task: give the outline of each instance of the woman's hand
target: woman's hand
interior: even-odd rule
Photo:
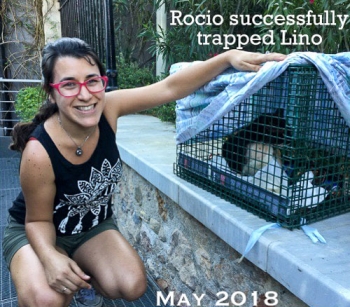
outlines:
[[[43,263],[47,280],[49,285],[56,291],[60,293],[67,294],[71,294],[76,292],[82,288],[89,288],[91,287],[88,281],[90,280],[90,276],[86,275],[75,262],[67,256],[57,251],[55,251],[48,260]]]
[[[257,71],[261,68],[261,64],[270,61],[281,61],[285,59],[286,55],[278,53],[268,53],[266,54],[249,52],[237,50],[233,50],[226,53],[228,55],[228,59],[232,66],[238,70],[243,71]]]

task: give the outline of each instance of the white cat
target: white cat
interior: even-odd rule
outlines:
[[[243,167],[242,174],[244,176],[254,176],[256,173],[258,171],[267,165],[271,159],[275,157],[274,150],[271,144],[259,143],[251,143],[247,145],[247,150],[245,158],[246,163]]]

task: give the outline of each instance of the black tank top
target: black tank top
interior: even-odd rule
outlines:
[[[86,162],[79,165],[75,165],[66,160],[61,154],[44,128],[43,124],[39,125],[34,131],[31,136],[35,138],[41,143],[48,153],[53,167],[55,177],[56,191],[54,202],[53,220],[56,228],[56,232],[58,236],[72,235],[78,233],[85,232],[94,227],[112,215],[112,209],[111,198],[117,187],[117,183],[120,179],[122,174],[122,165],[115,139],[115,134],[103,114],[99,123],[100,133],[99,140],[96,148],[90,159]],[[9,212],[18,222],[24,224],[26,211],[24,198],[21,191],[9,211]]]

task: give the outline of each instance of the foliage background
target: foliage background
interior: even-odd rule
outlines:
[[[243,33],[248,35],[257,34],[264,35],[272,28],[276,33],[283,29],[291,34],[296,33],[311,35],[320,34],[324,38],[321,46],[282,46],[279,41],[280,37],[276,35],[276,46],[247,46],[244,50],[264,52],[268,50],[286,53],[297,51],[313,51],[329,53],[335,53],[350,50],[350,19],[344,29],[339,31],[337,26],[319,26],[301,27],[295,26],[271,27],[265,26],[255,27],[231,26],[226,22],[221,26],[199,26],[195,24],[191,26],[170,26],[168,21],[167,31],[155,28],[156,12],[160,5],[165,5],[166,11],[179,10],[185,15],[207,14],[209,10],[211,15],[220,14],[227,21],[231,14],[244,15],[267,14],[280,15],[299,14],[306,14],[308,10],[312,10],[315,14],[321,14],[326,10],[335,10],[337,14],[345,15],[350,13],[350,0],[200,0],[113,0],[116,49],[119,78],[119,88],[126,88],[145,85],[156,81],[154,63],[157,54],[161,54],[166,61],[167,67],[176,62],[186,61],[203,60],[223,51],[220,45],[199,46],[197,42],[197,35],[199,31],[210,34],[236,34]],[[7,55],[7,61],[5,67],[7,78],[41,78],[40,71],[40,53],[44,45],[43,23],[46,17],[42,12],[43,0],[1,0],[0,14],[5,26],[1,34],[2,38],[1,45],[6,45]],[[151,112],[162,118],[175,118],[174,103]]]
[[[197,42],[197,32],[216,34],[233,34],[244,33],[250,36],[254,34],[264,35],[270,30],[274,30],[276,44],[271,46],[259,46],[247,45],[243,50],[264,52],[268,51],[273,52],[289,53],[299,51],[311,51],[329,53],[336,53],[350,50],[350,17],[343,30],[338,30],[338,26],[282,26],[257,26],[245,27],[241,25],[229,26],[229,23],[225,23],[221,26],[199,26],[195,24],[188,26],[169,26],[170,21],[168,20],[167,31],[155,28],[155,11],[164,3],[167,13],[171,10],[180,10],[184,15],[189,14],[194,15],[207,14],[209,10],[211,15],[220,14],[227,21],[231,14],[243,15],[247,14],[251,15],[260,14],[285,15],[297,14],[306,15],[310,9],[316,14],[321,14],[327,10],[334,10],[336,14],[345,15],[350,13],[350,0],[344,0],[220,0],[157,0],[151,1],[129,0],[129,6],[125,6],[125,1],[115,1],[116,12],[119,14],[128,12],[131,22],[133,29],[133,35],[139,39],[127,41],[131,46],[121,42],[119,52],[123,55],[127,62],[137,60],[140,66],[145,65],[145,60],[140,61],[135,50],[148,50],[150,58],[155,59],[156,54],[162,55],[166,62],[166,66],[170,67],[173,63],[185,61],[204,60],[223,51],[221,46],[200,46]],[[290,37],[293,33],[306,34],[310,37],[314,34],[320,34],[323,38],[323,43],[318,46],[309,46],[305,45],[287,46],[281,45],[280,30],[286,30]],[[158,110],[152,110],[154,115],[166,120],[175,118],[174,103],[169,106],[163,106]],[[120,25],[116,30],[119,38],[126,37],[125,29]],[[135,46],[139,43],[143,46]]]
[[[29,122],[32,120],[45,99],[45,94],[40,87],[25,87],[19,91],[16,98],[15,107],[16,114],[18,115],[22,122]]]
[[[205,46],[198,45],[196,36],[198,32],[213,34],[246,34],[250,37],[253,33],[263,35],[272,29],[276,35],[275,45],[269,46],[259,46],[247,45],[244,49],[250,51],[274,51],[284,53],[289,53],[297,51],[311,51],[329,53],[336,53],[350,50],[350,17],[343,30],[338,30],[338,26],[291,26],[287,25],[283,26],[257,26],[245,27],[241,25],[229,26],[228,22],[219,27],[211,26],[199,26],[195,24],[188,26],[169,26],[166,32],[157,33],[151,21],[144,25],[140,35],[153,43],[150,48],[151,54],[161,53],[166,60],[168,65],[183,61],[204,60],[214,54],[222,52],[222,46],[217,47],[213,45]],[[350,13],[350,0],[240,0],[236,1],[224,0],[201,1],[187,0],[158,0],[155,4],[155,8],[164,3],[167,11],[174,9],[180,10],[184,15],[188,14],[193,15],[206,14],[209,10],[211,15],[220,14],[227,21],[231,14],[243,15],[248,14],[252,16],[258,14],[265,15],[269,14],[285,16],[295,14],[306,15],[310,9],[315,15],[322,14],[326,11],[334,10],[337,15],[345,15]],[[305,45],[287,46],[281,45],[281,37],[276,34],[281,30],[286,30],[289,36],[295,33],[308,35],[319,34],[323,37],[323,43],[318,46],[309,46]]]
[[[200,60],[204,60],[222,51],[220,47],[213,45],[198,45],[197,40],[197,34],[199,31],[203,33],[214,34],[245,33],[249,35],[253,34],[254,29],[242,27],[241,25],[231,26],[226,22],[219,26],[209,26],[205,25],[201,26],[194,24],[190,26],[168,26],[166,32],[161,29],[159,33],[150,21],[144,25],[141,33],[141,37],[145,37],[153,43],[149,49],[153,55],[157,53],[161,54],[166,61],[168,65],[178,62]],[[179,10],[185,15],[189,14],[194,16],[200,14],[207,15],[209,10],[212,16],[218,14],[222,16],[225,20],[229,20],[230,14],[257,14],[262,12],[262,7],[253,0],[239,0],[237,1],[223,0],[197,1],[191,0],[186,1],[176,0],[157,0],[154,7],[157,8],[164,3],[167,13],[171,10]],[[250,45],[247,49],[251,51],[257,51],[257,47]]]
[[[314,46],[299,45],[295,46],[282,46],[280,43],[280,37],[276,36],[276,45],[268,49],[271,51],[275,51],[285,53],[289,53],[297,51],[310,51],[326,53],[336,53],[350,50],[350,18],[349,18],[343,30],[338,29],[339,25],[335,26],[299,26],[295,25],[291,26],[286,25],[282,27],[276,26],[276,25],[271,28],[265,26],[256,28],[257,32],[264,34],[270,29],[275,31],[286,30],[290,35],[294,33],[301,34],[306,34],[310,37],[314,34],[320,34],[323,39],[322,45]],[[334,10],[337,15],[345,15],[350,13],[350,0],[295,0],[291,1],[283,0],[257,0],[257,4],[264,7],[263,14],[282,15],[306,15],[310,9],[316,15],[322,14],[326,11]],[[260,51],[265,52],[267,47],[262,47]]]

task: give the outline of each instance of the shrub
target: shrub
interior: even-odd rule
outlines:
[[[168,20],[167,30],[161,29],[155,29],[154,23],[151,19],[149,22],[143,24],[143,29],[140,34],[140,37],[145,38],[151,43],[149,50],[152,55],[161,54],[165,60],[167,67],[177,62],[201,60],[205,60],[211,55],[222,52],[222,46],[216,46],[213,44],[205,44],[199,45],[197,35],[199,32],[212,35],[217,34],[221,35],[226,34],[244,33],[250,35],[256,32],[253,27],[247,27],[240,25],[231,26],[228,22],[224,22],[221,26],[209,25],[198,25],[194,22],[192,25],[174,26],[170,26],[170,20]],[[255,3],[258,0],[243,0],[239,1],[225,0],[194,1],[174,0],[155,0],[155,10],[164,3],[167,12],[174,10],[179,10],[184,16],[188,14],[193,16],[201,14],[214,16],[221,15],[225,21],[229,20],[230,14],[249,14],[253,15],[262,12],[262,8],[259,4]],[[257,47],[251,44],[244,49],[252,51],[256,51]]]
[[[338,26],[324,26],[312,25],[308,26],[288,25],[281,26],[275,25],[271,27],[263,26],[260,27],[260,34],[266,34],[269,30],[273,30],[277,33],[282,30],[286,31],[289,39],[294,34],[301,35],[305,35],[310,37],[315,34],[320,35],[323,39],[321,44],[317,45],[297,44],[299,45],[286,46],[281,44],[281,39],[279,35],[275,36],[276,41],[275,45],[262,48],[261,52],[269,51],[287,53],[299,51],[308,51],[328,53],[336,53],[350,50],[350,42],[349,38],[350,32],[350,20],[348,19],[343,30],[339,30]],[[350,4],[348,0],[297,0],[293,1],[279,0],[257,0],[257,3],[266,8],[264,11],[264,15],[272,14],[273,15],[282,15],[286,16],[291,15],[306,15],[309,10],[313,12],[316,15],[322,15],[326,11],[334,10],[337,15],[345,15],[349,13],[350,8]]]
[[[125,89],[132,88],[149,85],[157,81],[157,79],[154,75],[153,68],[143,67],[139,67],[138,63],[132,62],[127,62],[121,54],[117,59],[118,67],[118,85],[120,89]],[[151,115],[157,117],[163,121],[175,122],[175,102],[173,102],[168,104],[160,106],[141,112],[143,114]]]
[[[162,121],[166,122],[170,122],[175,123],[176,117],[175,106],[176,108],[176,102],[170,102],[170,103],[156,107],[152,109],[142,112],[142,114],[145,114],[154,116],[158,118]]]
[[[140,67],[136,62],[130,62],[126,61],[122,54],[117,58],[118,78],[118,87],[122,89],[134,88],[151,84],[155,82],[156,78],[154,77],[153,68],[144,67]]]
[[[45,98],[45,95],[41,88],[42,87],[27,87],[20,90],[17,95],[15,103],[15,111],[18,116],[22,122],[30,122],[38,111],[43,102]]]

